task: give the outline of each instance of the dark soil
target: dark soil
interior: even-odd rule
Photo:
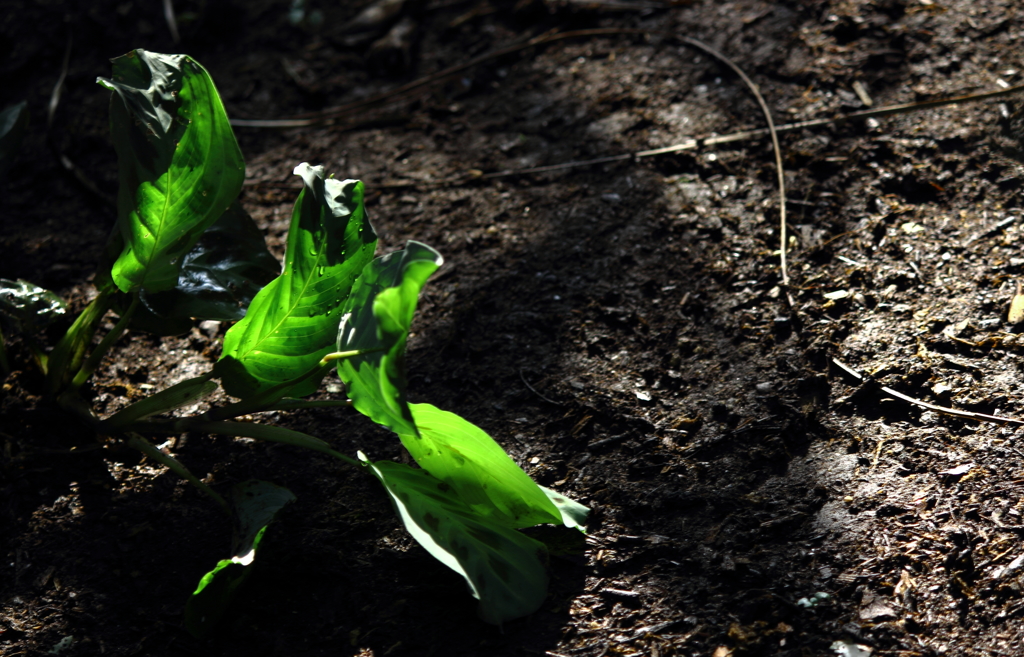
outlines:
[[[17,339],[0,404],[0,655],[85,655],[730,655],[827,655],[837,640],[877,655],[1024,655],[1024,459],[1014,426],[975,422],[910,405],[843,374],[834,357],[923,402],[1023,418],[1021,338],[1005,312],[1024,269],[1019,123],[1012,97],[782,134],[792,238],[788,246],[794,308],[780,288],[778,198],[769,142],[758,140],[634,161],[441,185],[426,182],[638,151],[764,124],[745,86],[720,61],[659,36],[613,35],[567,40],[514,52],[336,124],[287,130],[237,129],[249,169],[242,199],[279,255],[299,182],[290,171],[303,160],[364,181],[383,252],[416,238],[439,249],[447,260],[423,294],[408,358],[412,396],[461,414],[490,432],[535,479],[594,508],[589,535],[552,558],[550,596],[539,612],[499,629],[479,622],[464,583],[406,536],[377,482],[325,457],[251,441],[187,434],[168,447],[218,491],[253,477],[288,486],[299,499],[269,531],[265,552],[237,607],[213,639],[195,640],[182,629],[182,607],[201,576],[228,553],[231,530],[207,498],[151,462],[107,446],[55,409]],[[1014,0],[815,0],[660,3],[484,0],[411,3],[405,14],[418,23],[409,51],[394,53],[347,41],[346,26],[368,2],[307,2],[323,19],[290,24],[286,1],[178,0],[181,45],[172,42],[160,2],[8,2],[0,13],[0,107],[27,98],[32,130],[0,196],[0,277],[29,279],[82,305],[115,213],[102,197],[116,194],[116,163],[107,128],[108,94],[93,82],[110,71],[107,60],[134,48],[189,53],[210,70],[232,118],[279,119],[358,100],[549,30],[624,27],[673,32],[700,40],[728,55],[757,82],[779,124],[863,109],[855,82],[880,106],[1018,85],[1024,72],[1024,13]],[[216,358],[226,325],[206,323],[175,339],[129,333],[102,366],[89,393],[100,414],[206,369]],[[318,435],[344,453],[404,459],[393,436],[346,410],[317,410],[258,418]],[[50,139],[97,187],[96,195],[66,173],[46,142],[46,109],[71,34],[71,61]],[[323,397],[343,395],[332,377]]]

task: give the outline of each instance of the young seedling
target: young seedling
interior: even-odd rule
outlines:
[[[407,531],[433,556],[464,577],[485,621],[498,624],[536,611],[546,595],[546,548],[517,530],[549,522],[583,530],[587,508],[535,483],[486,432],[452,412],[406,401],[406,343],[421,289],[443,260],[432,248],[411,240],[402,251],[374,258],[377,238],[365,212],[363,183],[327,177],[323,167],[300,163],[294,171],[304,184],[293,209],[283,271],[269,254],[258,230],[237,201],[244,175],[242,156],[209,73],[190,57],[137,50],[113,61],[114,78],[98,82],[111,91],[111,124],[119,165],[118,219],[96,278],[97,295],[82,311],[53,350],[32,349],[50,390],[61,406],[93,426],[98,436],[139,450],[208,494],[235,522],[233,554],[204,576],[186,608],[185,627],[197,637],[211,632],[251,570],[267,526],[295,496],[269,482],[245,482],[226,499],[145,437],[194,431],[277,442],[328,454],[381,481]],[[221,358],[209,372],[169,387],[104,418],[96,415],[80,393],[105,355],[128,327],[166,334],[188,330],[196,318],[237,321],[226,334]],[[232,420],[249,413],[346,405],[395,433],[420,467],[341,454],[319,438],[282,427]],[[34,328],[64,311],[53,294],[23,282],[0,283],[0,311],[5,331],[32,335]],[[348,400],[306,401],[333,367],[346,386]],[[219,387],[236,400],[189,417],[172,413],[212,394]],[[92,347],[101,320],[111,310],[119,316],[114,328]]]

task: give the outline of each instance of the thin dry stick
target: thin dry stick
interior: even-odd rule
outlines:
[[[172,0],[163,0],[163,6],[164,16],[166,21],[174,43],[179,44],[181,40],[177,24],[175,11],[174,9]]]
[[[666,32],[627,28],[607,28],[575,31],[543,35],[525,42],[489,53],[377,96],[291,120],[266,121],[254,120],[233,120],[231,124],[242,127],[302,127],[346,115],[357,109],[362,109],[406,95],[411,92],[444,79],[484,62],[534,46],[572,38],[621,35],[659,36],[675,40],[705,53],[724,64],[740,77],[755,98],[765,118],[772,141],[775,159],[780,197],[780,259],[782,284],[791,308],[794,301],[789,292],[789,281],[786,257],[787,247],[786,204],[785,182],[780,146],[771,113],[757,86],[741,68],[720,52],[698,40]],[[593,164],[629,159],[631,155],[625,155],[588,161]]]
[[[983,421],[1001,424],[1009,424],[1024,426],[1024,420],[961,410],[939,406],[915,399],[886,386],[880,386],[881,390],[887,394],[917,406],[948,415],[979,421]],[[862,383],[868,380],[865,376],[836,358],[832,358],[832,362]]]
[[[765,118],[772,142],[777,172],[777,180],[779,189],[780,229],[780,267],[782,286],[786,293],[787,300],[790,308],[794,308],[794,302],[789,290],[789,281],[786,256],[787,252],[786,193],[783,165],[781,155],[781,149],[771,113],[759,90],[758,86],[735,64],[721,53],[698,41],[687,37],[677,37],[682,41],[690,46],[701,50],[723,62],[737,74],[748,87],[756,99]]]
[[[651,157],[697,149],[703,147],[713,146],[750,140],[770,135],[770,131],[766,128],[739,131],[725,135],[707,135],[688,139],[680,143],[661,148],[602,157],[588,160],[572,161],[555,164],[485,173],[476,172],[444,179],[397,181],[375,185],[378,187],[405,188],[438,185],[460,184],[477,179],[489,179],[552,172],[575,168]],[[947,105],[977,101],[1024,91],[1024,84],[1006,89],[921,102],[895,105],[828,118],[816,119],[775,126],[776,133],[841,124],[856,119],[861,119],[912,112]]]
[[[399,100],[415,91],[431,86],[478,65],[533,47],[568,39],[623,35],[657,35],[693,44],[701,43],[670,33],[630,28],[603,28],[559,33],[552,31],[517,44],[498,49],[385,92],[357,101],[284,119],[231,119],[232,125],[242,127],[280,129],[306,127],[322,124],[332,124],[338,119],[363,113],[374,106]],[[994,91],[915,103],[908,103],[863,111],[826,119],[815,119],[779,126],[777,132],[835,124],[850,120],[876,117],[1013,94],[1024,89],[1024,84]],[[769,134],[768,128],[741,132],[705,141],[708,145],[744,140]],[[681,144],[644,152],[643,157],[697,148],[701,144],[699,140],[690,140]]]
[[[520,369],[520,376],[522,381],[530,391],[531,391],[543,400],[547,402],[559,406],[564,405],[547,397],[542,394],[538,391],[527,381],[525,377],[522,369]]]
[[[432,182],[423,181],[417,184],[459,183],[478,178],[494,178],[512,175],[545,172],[581,166],[609,163],[682,151],[705,145],[720,144],[769,134],[772,141],[780,198],[780,276],[790,308],[794,307],[787,265],[787,228],[785,178],[778,136],[771,113],[757,86],[736,64],[713,48],[695,39],[665,32],[628,28],[605,28],[545,34],[522,43],[496,50],[370,98],[290,119],[276,120],[232,120],[232,124],[240,127],[273,128],[305,127],[323,123],[332,123],[338,119],[380,104],[394,101],[485,62],[535,46],[572,38],[623,35],[659,36],[675,40],[702,51],[726,65],[738,75],[754,96],[766,120],[767,128],[700,140],[690,140],[677,145],[634,153],[602,157],[586,161],[486,174],[475,173],[448,180]],[[1024,84],[1002,90],[952,98],[903,104],[859,112],[829,119],[816,119],[783,126],[787,130],[837,124],[846,121],[920,110],[950,104],[1011,94],[1024,89]]]
[[[715,57],[720,57],[709,47],[697,41],[671,33],[633,28],[599,28],[564,32],[551,31],[520,43],[498,49],[385,92],[360,100],[314,112],[299,114],[289,119],[231,119],[232,125],[241,127],[285,129],[335,123],[338,119],[363,114],[370,108],[406,97],[419,90],[438,83],[479,65],[533,47],[570,39],[628,35],[639,36],[658,36],[679,41],[696,47]]]
[[[48,145],[62,167],[69,173],[89,192],[108,205],[114,206],[116,201],[100,190],[97,186],[60,148],[54,135],[54,121],[69,70],[73,43],[73,31],[69,28],[60,75],[52,90],[47,108],[47,115],[46,136]]]

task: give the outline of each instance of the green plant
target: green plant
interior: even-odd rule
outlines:
[[[98,81],[111,92],[111,124],[119,166],[118,218],[96,278],[97,293],[50,353],[36,346],[32,351],[59,406],[87,421],[101,438],[136,448],[204,491],[235,519],[233,554],[204,577],[185,610],[186,627],[197,636],[209,633],[250,571],[267,526],[294,495],[268,482],[248,482],[232,490],[230,503],[145,437],[196,431],[279,442],[328,454],[380,480],[406,528],[432,555],[465,578],[485,620],[496,624],[536,611],[546,595],[545,545],[516,530],[548,522],[583,529],[588,509],[533,482],[489,435],[458,415],[406,399],[405,349],[420,290],[443,260],[431,247],[410,241],[402,251],[374,258],[377,238],[364,209],[362,182],[329,178],[322,167],[299,164],[294,171],[304,183],[293,212],[282,272],[237,200],[245,173],[242,157],[218,95],[207,72],[190,57],[135,51],[113,61],[113,79]],[[129,326],[171,333],[189,329],[195,318],[238,320],[226,334],[222,356],[211,371],[158,392],[107,417],[97,417],[79,393],[109,349]],[[281,427],[232,420],[260,411],[347,405],[396,433],[420,467],[341,454],[319,438]],[[0,289],[0,311],[7,329],[31,336],[33,327],[64,310],[54,295],[23,282],[4,282]],[[181,417],[168,414],[216,391],[218,383],[236,401],[214,406],[201,415]],[[308,401],[332,367],[346,385],[349,401]],[[109,310],[118,314],[117,325],[92,347],[99,323]]]

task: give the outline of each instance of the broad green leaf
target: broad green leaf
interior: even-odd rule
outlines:
[[[265,530],[282,508],[296,499],[288,489],[263,481],[249,481],[234,487],[232,493],[236,524],[233,542],[233,557],[219,562],[215,568],[203,577],[185,607],[185,627],[193,636],[200,637],[206,636],[223,616],[238,590],[249,574]]]
[[[366,464],[385,487],[407,531],[434,557],[465,578],[473,595],[480,601],[479,614],[483,620],[496,624],[524,616],[538,609],[546,596],[547,578],[544,565],[548,554],[544,545],[505,525],[480,516],[449,486],[426,472],[398,463],[384,461]],[[360,459],[366,462],[366,457],[360,453]]]
[[[354,408],[378,423],[388,427],[400,435],[416,435],[416,428],[405,398],[406,377],[404,361],[406,341],[420,291],[428,278],[443,262],[441,255],[428,246],[409,240],[405,249],[376,259],[365,268],[343,307],[343,318],[338,333],[338,351],[366,350],[366,354],[338,361],[338,374],[347,387]]]
[[[128,292],[142,288],[152,292],[174,288],[183,258],[209,226],[227,209],[240,191],[244,175],[244,162],[220,98],[207,71],[186,55],[165,55],[138,49],[113,60],[113,80],[98,79],[98,83],[115,93],[111,99],[111,128],[119,165],[118,224],[125,246],[111,269],[113,281],[121,291]]]
[[[245,317],[228,331],[219,368],[225,390],[232,396],[244,398],[281,383],[296,379],[317,366],[321,358],[332,351],[341,316],[339,305],[348,297],[354,281],[373,256],[377,237],[365,214],[363,185],[360,181],[325,179],[324,168],[302,163],[293,172],[302,177],[304,186],[294,207],[283,272],[255,296]],[[319,387],[322,374],[300,382],[289,394],[295,398],[311,394]]]
[[[402,442],[420,466],[435,477],[451,486],[474,511],[499,523],[521,528],[546,523],[560,524],[563,520],[559,511],[542,489],[526,474],[486,432],[458,415],[427,404],[410,404],[412,415],[419,435],[400,435]]]
[[[189,331],[194,319],[229,320],[236,321],[242,318],[255,294],[278,275],[281,264],[269,253],[262,233],[237,199],[203,235],[186,255],[175,288],[161,292],[142,292],[140,306],[132,320],[132,326],[160,335],[172,335]]]
[[[0,179],[2,179],[13,165],[22,142],[28,122],[28,116],[27,101],[22,102],[9,106],[0,111]]]
[[[0,324],[12,332],[28,332],[45,327],[57,319],[63,317],[67,311],[67,304],[55,293],[23,280],[12,281],[0,278]]]

